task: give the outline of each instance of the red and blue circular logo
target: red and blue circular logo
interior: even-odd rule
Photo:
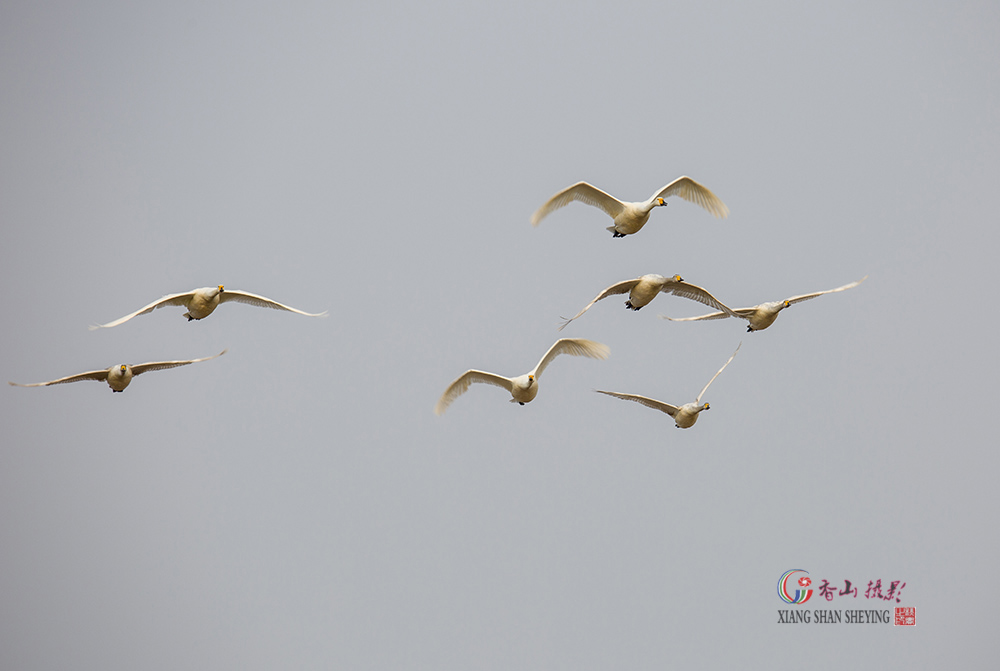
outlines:
[[[787,603],[794,604],[801,604],[807,602],[812,596],[813,590],[807,589],[811,584],[811,579],[807,577],[808,572],[800,569],[796,569],[785,572],[778,581],[777,591],[780,598]],[[792,597],[787,584],[795,573],[807,574],[797,580],[798,585],[804,589],[796,589]]]

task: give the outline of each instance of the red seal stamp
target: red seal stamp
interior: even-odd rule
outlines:
[[[915,626],[915,607],[896,607],[895,610],[894,624],[897,626]]]

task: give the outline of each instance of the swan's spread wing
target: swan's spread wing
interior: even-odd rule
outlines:
[[[27,384],[23,384],[12,382],[8,383],[13,386],[30,387],[46,386],[72,382],[83,380],[88,380],[105,381],[109,374],[108,368],[103,370],[91,371],[73,375],[51,381],[38,383]]]
[[[654,409],[659,410],[673,417],[679,408],[667,403],[639,395],[621,393],[599,390],[594,391],[624,400],[633,401]]]
[[[110,328],[121,324],[137,316],[148,313],[155,309],[166,306],[186,306],[191,297],[194,295],[195,291],[189,291],[189,292],[167,295],[130,314],[106,324],[98,325],[91,325],[88,329],[93,330],[100,328]]]
[[[640,279],[633,279],[614,284],[603,291],[575,316],[569,319],[565,319],[558,330],[561,330],[572,321],[578,318],[597,302],[611,295],[628,293],[634,286],[640,282]]]
[[[725,312],[717,312],[693,317],[683,318],[674,318],[664,315],[660,315],[661,318],[673,321],[688,321],[711,320],[726,318],[730,316],[735,316],[744,319],[749,319],[757,307],[751,308],[743,308],[732,310],[733,315],[728,314]]]
[[[218,354],[207,357],[190,360],[152,362],[134,365],[131,368],[133,376],[136,376],[146,372],[171,368],[190,364],[205,361],[219,357],[226,353],[228,350],[227,348]]]
[[[470,369],[450,384],[437,403],[434,410],[435,414],[441,415],[455,399],[467,391],[471,383],[486,383],[512,391],[513,387],[512,380],[496,374],[478,370]]]
[[[665,293],[670,293],[695,301],[699,302],[719,310],[723,310],[723,316],[731,316],[735,317],[740,316],[720,301],[708,291],[702,287],[682,281],[668,283],[660,290]]]
[[[288,311],[307,316],[316,317],[327,316],[328,310],[321,313],[308,313],[277,302],[262,296],[236,290],[225,290],[220,295],[220,303],[231,301],[236,301],[262,307]]]
[[[733,353],[733,354],[705,386],[695,400],[695,404],[699,404],[703,395],[704,395],[709,387],[719,375],[729,364],[733,359],[741,346],[741,342]]]
[[[575,356],[583,356],[600,359],[606,359],[610,353],[610,349],[606,345],[590,340],[575,338],[563,338],[554,343],[531,372],[538,379],[546,367],[557,356],[564,353]]]
[[[834,289],[796,296],[787,299],[787,303],[794,304],[817,297],[821,295],[838,292],[853,288],[855,287],[867,279],[868,275],[862,278],[862,279]]]
[[[682,176],[664,187],[651,198],[665,198],[676,195],[687,201],[695,203],[715,216],[721,218],[725,218],[729,211],[725,204],[709,189],[687,176]]]
[[[553,196],[531,216],[531,222],[533,226],[537,226],[551,212],[564,206],[573,201],[579,201],[599,208],[614,219],[624,208],[624,203],[611,195],[585,182],[581,181],[559,192]]]

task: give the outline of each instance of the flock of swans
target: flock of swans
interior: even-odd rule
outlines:
[[[647,274],[634,279],[620,281],[606,288],[573,317],[562,321],[560,331],[589,310],[597,302],[612,295],[629,294],[625,307],[637,311],[648,304],[660,293],[672,294],[708,305],[718,311],[695,317],[676,319],[660,315],[673,321],[696,321],[729,318],[747,319],[749,332],[764,330],[774,323],[780,311],[794,304],[827,294],[843,291],[857,286],[868,277],[831,290],[794,296],[782,301],[763,303],[749,308],[731,309],[705,288],[685,282],[679,274],[668,277],[656,274]],[[666,198],[676,196],[698,205],[716,217],[725,218],[729,209],[711,190],[685,175],[671,182],[643,202],[624,202],[586,182],[578,182],[556,193],[531,216],[531,225],[536,226],[552,212],[575,201],[598,207],[614,220],[608,229],[616,239],[637,233],[646,225],[654,208],[667,205]],[[467,391],[472,383],[484,383],[504,388],[512,395],[511,402],[523,405],[533,400],[538,392],[538,378],[549,363],[560,353],[605,360],[611,350],[605,345],[586,339],[564,338],[556,341],[531,372],[512,378],[475,369],[467,370],[449,385],[434,408],[435,414],[441,415],[455,399]],[[639,403],[672,416],[677,428],[690,428],[710,405],[700,401],[710,386],[732,361],[741,347],[742,342],[704,387],[693,402],[678,406],[636,394],[598,390],[594,392]]]
[[[674,321],[696,321],[735,318],[748,320],[747,332],[764,330],[773,324],[782,310],[794,304],[824,295],[854,288],[868,277],[830,290],[794,296],[788,299],[732,310],[705,288],[685,282],[680,275],[667,276],[648,274],[634,279],[620,281],[606,288],[572,318],[564,319],[559,327],[560,331],[585,313],[596,303],[610,296],[629,293],[626,308],[637,311],[646,306],[660,293],[673,294],[714,308],[716,312],[689,318],[660,317]],[[647,222],[654,208],[667,205],[666,197],[676,196],[696,204],[715,216],[725,218],[729,209],[712,191],[689,177],[683,176],[671,182],[643,202],[624,202],[585,182],[579,182],[555,194],[531,216],[531,224],[536,227],[550,213],[575,201],[598,207],[611,217],[615,223],[607,229],[617,238],[638,233]],[[513,378],[471,368],[450,383],[434,408],[435,414],[441,414],[475,382],[505,388],[511,395],[511,402],[523,405],[537,397],[540,375],[554,359],[562,354],[605,360],[611,352],[606,345],[581,338],[563,338],[556,341],[529,372]],[[221,303],[238,302],[314,317],[324,317],[328,312],[308,313],[256,294],[233,290],[218,285],[165,296],[125,316],[104,324],[89,326],[92,330],[116,327],[136,317],[166,306],[183,307],[188,321],[201,320],[211,315]],[[38,387],[87,380],[106,381],[113,392],[123,392],[134,377],[146,372],[184,366],[217,358],[228,350],[199,359],[150,362],[136,365],[122,364],[33,384],[8,383],[15,386]],[[621,399],[633,401],[671,415],[677,428],[689,428],[695,424],[700,413],[711,406],[700,401],[711,385],[739,352],[738,347],[700,392],[694,402],[676,406],[641,395],[600,390],[594,391]]]
[[[132,313],[106,324],[89,326],[91,330],[114,327],[161,307],[172,306],[184,307],[187,311],[183,315],[188,321],[204,319],[213,313],[220,303],[234,301],[316,317],[324,317],[328,313],[307,313],[258,295],[242,291],[226,290],[223,284],[165,296]],[[106,381],[113,392],[123,392],[130,383],[133,377],[149,371],[168,369],[214,359],[226,353],[228,348],[217,354],[202,358],[185,360],[150,362],[136,365],[122,364],[103,369],[76,374],[45,382],[26,384],[8,382],[11,386],[32,387],[48,386],[85,380]]]

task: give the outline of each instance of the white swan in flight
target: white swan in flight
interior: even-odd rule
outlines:
[[[649,303],[661,292],[676,295],[708,305],[727,312],[733,316],[738,316],[725,305],[704,288],[683,281],[680,275],[666,277],[656,274],[648,274],[638,278],[619,282],[605,289],[577,314],[573,317],[565,320],[559,327],[559,331],[583,314],[597,302],[611,295],[630,293],[629,300],[624,303],[628,309],[637,311]]]
[[[648,200],[641,202],[626,202],[618,199],[586,182],[581,181],[555,194],[531,216],[531,224],[536,227],[551,212],[568,204],[573,201],[579,201],[599,208],[614,219],[614,225],[607,228],[616,238],[636,233],[646,224],[653,208],[667,205],[666,198],[675,195],[700,206],[718,218],[725,218],[728,214],[728,207],[709,189],[687,176],[681,176],[654,193]]]
[[[674,321],[692,321],[722,319],[733,316],[745,319],[750,321],[746,331],[751,332],[767,329],[776,320],[780,311],[794,304],[823,295],[847,290],[855,287],[867,279],[867,275],[861,279],[834,289],[790,297],[782,301],[763,303],[752,307],[736,309],[729,313],[723,312],[718,312],[687,318],[672,318],[664,315],[660,317]]]
[[[47,386],[84,380],[106,381],[113,392],[122,392],[130,383],[132,378],[146,372],[171,368],[214,359],[226,353],[229,349],[225,349],[218,354],[208,357],[189,360],[150,362],[136,365],[122,364],[118,366],[112,366],[107,369],[91,371],[69,376],[46,382],[27,384],[8,382],[11,386],[30,387]]]
[[[437,415],[441,415],[456,398],[466,392],[471,383],[485,383],[505,388],[512,394],[511,402],[523,405],[533,400],[538,393],[538,380],[549,363],[560,354],[566,354],[601,359],[606,359],[611,351],[606,345],[586,339],[564,338],[556,341],[549,349],[534,368],[526,374],[512,378],[473,369],[467,371],[450,384],[437,403],[434,410]]]
[[[624,400],[634,401],[651,408],[662,411],[675,419],[675,428],[690,428],[695,424],[701,411],[711,409],[708,403],[701,404],[701,399],[712,383],[733,359],[740,348],[741,342],[733,354],[704,387],[693,402],[680,406],[676,406],[644,396],[599,390],[594,391]]]
[[[226,290],[222,284],[215,287],[208,287],[196,289],[183,293],[167,295],[132,313],[106,324],[90,325],[89,329],[109,328],[119,325],[137,316],[148,313],[155,309],[166,306],[178,306],[186,308],[187,312],[183,315],[190,321],[203,319],[211,314],[220,303],[235,301],[262,307],[288,311],[311,317],[327,316],[327,311],[315,314],[302,311],[258,295],[236,290]]]

